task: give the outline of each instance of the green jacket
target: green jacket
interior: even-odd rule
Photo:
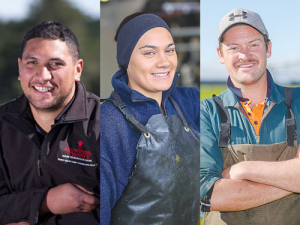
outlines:
[[[218,96],[223,100],[224,106],[229,108],[228,109],[231,121],[231,144],[260,144],[265,145],[278,143],[286,141],[286,122],[285,122],[287,107],[285,104],[284,87],[277,85],[272,81],[272,92],[266,103],[260,129],[259,136],[257,136],[253,127],[236,96],[229,88]],[[200,106],[200,138],[200,192],[200,199],[202,200],[217,180],[222,178],[223,163],[222,154],[222,149],[218,147],[220,127],[221,122],[217,106],[216,105],[212,98],[201,101]],[[300,88],[293,88],[293,96],[292,110],[295,116],[297,127],[297,143],[300,144]]]

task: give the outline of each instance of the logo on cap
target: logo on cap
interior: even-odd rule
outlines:
[[[243,17],[243,19],[246,19],[247,17],[247,12],[242,11],[242,14],[240,14],[234,15],[234,13],[230,14],[229,17],[229,21],[234,21],[235,19],[235,17]]]

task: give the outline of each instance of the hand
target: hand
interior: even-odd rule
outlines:
[[[243,165],[245,165],[245,162],[240,162],[236,164],[235,164],[230,167],[229,167],[222,171],[223,178],[228,179],[237,179],[241,180],[244,178],[242,177],[243,171]]]
[[[40,210],[41,214],[44,214],[48,212],[52,212],[54,214],[63,214],[75,212],[89,212],[95,209],[99,204],[99,199],[94,196],[92,192],[90,192],[86,189],[78,184],[67,183],[55,187],[50,189],[47,194],[42,203]]]
[[[222,171],[224,172],[222,172],[223,178],[228,179],[230,179],[231,178],[230,173],[232,166],[229,167]]]

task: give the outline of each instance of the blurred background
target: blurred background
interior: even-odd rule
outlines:
[[[80,45],[81,57],[84,61],[84,67],[82,76],[82,80],[86,86],[87,90],[99,95],[100,83],[99,73],[100,69],[100,5],[100,1],[60,0],[9,0],[0,6],[0,81],[1,85],[0,92],[0,102],[1,104],[22,94],[22,91],[18,79],[18,66],[17,59],[19,55],[20,44],[27,30],[38,23],[45,20],[50,20],[60,22],[66,25],[74,32],[78,39]]]
[[[272,44],[272,56],[268,59],[268,63],[267,67],[271,73],[275,82],[285,86],[299,86],[300,82],[300,58],[299,43],[298,39],[300,35],[299,23],[300,19],[299,9],[300,5],[300,1],[290,0],[281,1],[263,0],[247,0],[243,1],[235,0],[228,1],[210,0],[201,2],[201,91],[201,99],[211,97],[212,93],[219,94],[226,89],[226,82],[228,75],[225,65],[221,64],[219,61],[216,49],[218,45],[217,36],[218,24],[221,18],[235,8],[245,8],[257,12],[261,16],[268,31]]]
[[[171,29],[175,41],[178,58],[178,65],[177,70],[180,74],[178,85],[199,87],[200,83],[200,0],[108,0],[101,0],[101,44],[100,60],[101,64],[100,73],[101,80],[100,85],[100,98],[108,98],[112,90],[111,79],[114,74],[119,69],[116,60],[116,43],[114,40],[116,30],[123,18],[135,12],[141,11],[145,11],[156,14],[165,20]]]

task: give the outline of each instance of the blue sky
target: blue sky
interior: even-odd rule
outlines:
[[[216,48],[218,44],[217,37],[218,24],[220,19],[234,8],[245,8],[259,13],[262,18],[269,33],[270,38],[272,42],[272,55],[270,59],[268,59],[268,66],[275,80],[279,83],[288,83],[292,80],[300,81],[300,14],[299,12],[300,2],[296,0],[275,1],[273,0],[229,0],[225,1],[217,0],[201,0],[201,26],[200,30],[201,38],[201,77],[202,81],[207,80],[226,80],[228,75],[224,65],[219,63]],[[289,66],[291,63],[293,67]]]
[[[20,20],[26,17],[29,11],[29,6],[38,0],[8,0],[1,4],[0,11],[0,20],[4,21],[15,20]],[[99,0],[67,0],[70,2],[76,7],[78,8],[84,13],[88,15],[93,18],[99,18],[100,13]]]

